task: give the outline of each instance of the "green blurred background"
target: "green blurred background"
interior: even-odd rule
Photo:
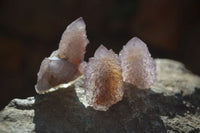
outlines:
[[[86,60],[93,55],[95,50],[100,44],[104,44],[108,49],[112,48],[117,54],[128,40],[135,36],[137,36],[147,43],[148,47],[154,58],[168,58],[180,61],[184,63],[188,69],[195,73],[200,75],[200,0],[40,0],[0,0],[0,40],[1,70],[0,109],[2,109],[12,98],[24,98],[28,96],[36,95],[34,88],[37,78],[37,74],[41,62],[44,57],[48,57],[53,50],[57,49],[60,38],[67,25],[82,15],[86,23],[87,27],[87,32],[90,43],[87,48]]]

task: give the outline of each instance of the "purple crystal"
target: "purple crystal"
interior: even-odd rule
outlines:
[[[81,75],[79,68],[80,63],[83,61],[86,47],[89,42],[86,35],[86,27],[84,22],[82,18],[79,18],[70,24],[64,32],[61,39],[58,50],[53,52],[49,58],[45,58],[42,62],[38,74],[38,79],[37,83],[35,87],[37,93],[43,93],[47,91],[51,88],[63,83],[66,83],[75,79],[79,76]]]
[[[38,74],[38,81],[35,87],[36,87],[37,94],[38,93],[43,93],[51,88],[63,83],[65,83],[75,79],[76,78],[80,75],[79,71],[77,71],[76,66],[73,64],[69,62],[62,59],[56,58],[58,59],[45,58],[42,62],[39,73]]]
[[[90,58],[85,70],[84,77],[85,75],[85,80],[86,98],[88,102],[94,109],[98,110],[103,111],[107,110],[110,106],[116,103],[122,99],[123,95],[123,86],[122,73],[120,63],[120,61],[118,57],[112,50],[107,50],[102,44],[96,51],[94,57]]]
[[[119,56],[121,61],[122,71],[123,80],[128,83],[130,83],[136,86],[141,89],[146,89],[148,88],[155,82],[156,78],[156,67],[154,62],[151,56],[145,43],[138,38],[136,37],[134,37],[126,44],[120,52]]]
[[[84,59],[85,50],[87,45],[89,42],[88,38],[87,40],[86,30],[86,26],[82,18],[80,16],[80,18],[71,23],[64,32],[60,41],[58,52],[58,56],[63,59],[67,59],[71,63],[79,65]]]

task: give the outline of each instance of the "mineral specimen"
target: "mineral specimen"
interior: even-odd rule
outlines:
[[[81,17],[70,24],[64,32],[60,41],[58,50],[53,52],[50,57],[46,58],[42,61],[38,75],[38,81],[35,87],[38,94],[48,92],[52,88],[64,83],[66,83],[76,79],[80,75],[84,74],[84,86],[85,90],[83,91],[84,95],[83,99],[85,107],[90,106],[97,110],[104,111],[108,110],[110,106],[118,102],[122,99],[124,92],[123,86],[124,82],[130,83],[136,86],[141,89],[147,89],[154,83],[156,79],[155,64],[151,56],[145,43],[140,40],[139,38],[135,37],[128,42],[123,48],[120,52],[119,56],[112,51],[107,49],[102,45],[97,49],[93,57],[90,58],[88,63],[84,61],[84,56],[86,47],[89,42],[87,38],[86,31],[86,25]]]
[[[83,61],[86,47],[89,42],[86,35],[86,26],[82,18],[79,18],[70,24],[64,32],[61,39],[58,50],[53,52],[50,57],[44,59],[41,64],[40,69],[38,73],[38,79],[37,83],[35,87],[37,93],[43,93],[47,91],[51,88],[63,83],[65,83],[71,81],[75,79],[82,74],[79,70],[79,66],[82,61]]]
[[[117,55],[111,50],[107,50],[102,44],[96,51],[94,57],[90,58],[88,63],[85,69],[84,76],[85,76],[85,80],[86,98],[90,106],[97,110],[103,111],[107,110],[110,106],[116,103],[121,100],[122,100],[123,94],[123,85],[122,72],[118,55]]]
[[[146,89],[150,87],[153,84],[156,79],[156,67],[154,62],[151,56],[145,43],[138,38],[136,37],[134,37],[126,44],[120,52],[119,56],[121,61],[122,71],[123,80],[128,83],[130,83],[136,86],[141,89]]]

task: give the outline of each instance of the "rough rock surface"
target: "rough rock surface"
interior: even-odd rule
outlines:
[[[175,61],[164,59],[157,59],[155,60],[157,67],[157,82],[152,86],[150,90],[141,90],[129,84],[125,84],[125,93],[123,100],[114,105],[105,112],[95,110],[90,107],[86,108],[84,106],[79,100],[75,91],[77,83],[82,84],[82,78],[73,83],[68,88],[60,88],[59,90],[42,95],[38,95],[34,97],[30,97],[26,99],[13,99],[0,113],[0,132],[4,133],[39,132],[44,133],[49,132],[58,133],[62,132],[73,133],[87,132],[92,133],[123,133],[154,132],[162,133],[163,132],[186,132],[195,133],[200,131],[200,77],[197,76],[191,73],[180,63]]]

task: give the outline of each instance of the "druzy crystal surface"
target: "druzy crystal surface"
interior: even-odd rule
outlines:
[[[143,41],[136,37],[134,37],[126,44],[120,52],[119,56],[121,61],[122,71],[123,80],[128,83],[130,83],[136,86],[141,89],[146,89],[148,88],[155,82],[156,78],[156,67],[152,57],[151,56],[148,49],[146,45]]]
[[[37,93],[43,93],[47,91],[51,88],[63,83],[66,83],[75,79],[82,74],[79,70],[79,66],[82,61],[83,61],[86,47],[89,42],[86,35],[86,26],[82,18],[79,18],[70,24],[64,32],[60,41],[58,50],[54,51],[51,55],[50,57],[44,59],[41,64],[40,69],[38,73],[38,79],[37,83],[35,87]]]
[[[103,111],[107,110],[110,106],[116,103],[122,99],[123,95],[123,85],[122,72],[118,55],[117,55],[111,50],[107,50],[102,44],[96,51],[94,57],[90,58],[88,63],[85,69],[84,75],[85,77],[85,82],[86,98],[90,106],[97,110]]]

